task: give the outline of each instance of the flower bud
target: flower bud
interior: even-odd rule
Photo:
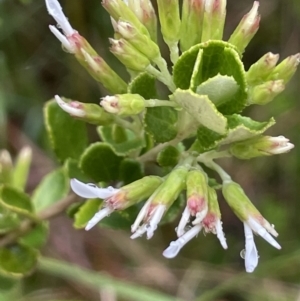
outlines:
[[[26,146],[21,149],[17,157],[14,170],[13,173],[13,186],[22,190],[24,190],[27,181],[31,163],[32,159],[32,149],[28,146]]]
[[[277,66],[275,68],[272,72],[268,78],[269,79],[275,80],[280,79],[286,84],[292,77],[295,73],[300,62],[300,52],[296,54],[288,57],[284,60]]]
[[[222,191],[223,195],[228,204],[234,212],[242,222],[246,222],[252,230],[263,238],[273,246],[278,249],[282,248],[269,233],[276,237],[278,234],[270,223],[266,220],[264,218],[252,203],[246,195],[240,185],[232,181],[224,181]]]
[[[0,183],[3,184],[10,184],[12,180],[13,166],[12,159],[10,153],[6,150],[0,150]]]
[[[248,101],[247,99],[248,104],[251,104],[264,105],[270,102],[285,89],[284,81],[282,80],[276,80],[272,81],[268,81],[262,84],[253,87],[249,92]]]
[[[249,69],[246,74],[246,79],[248,83],[248,84],[252,85],[253,84],[258,84],[266,80],[267,78],[274,69],[279,59],[279,55],[269,52],[262,57],[255,63]]]
[[[249,13],[244,16],[239,24],[233,33],[230,37],[228,42],[236,46],[240,53],[242,54],[249,43],[256,33],[259,27],[260,20],[260,16],[258,13],[259,2],[255,1],[252,8]]]
[[[202,27],[205,1],[203,0],[184,0],[182,8],[182,18],[180,36],[180,47],[182,51],[186,51],[191,47],[201,42],[202,31]]]
[[[202,35],[201,42],[205,42],[211,39],[215,39],[219,40],[222,39],[226,14],[226,0],[206,0],[205,2],[205,6],[203,24]]]
[[[74,54],[79,63],[84,66],[87,70],[95,79],[103,84],[110,92],[117,93],[124,93],[127,89],[127,85],[107,64],[96,52],[86,40],[76,31],[72,28],[68,20],[64,14],[58,0],[46,0],[46,3],[49,14],[57,21],[58,25],[62,30],[64,34],[63,34],[54,26],[50,25],[49,27],[51,31],[59,40],[62,44],[64,49],[68,52]]]
[[[110,41],[112,45],[110,49],[111,52],[129,69],[135,71],[145,71],[145,70],[150,64],[150,62],[148,58],[140,52],[127,41],[124,39],[114,40],[116,39],[110,39]]]
[[[117,21],[120,19],[124,20],[131,23],[136,27],[138,31],[149,36],[149,33],[146,27],[143,25],[135,14],[128,6],[124,1],[120,0],[103,0],[102,3],[103,6],[108,12],[115,21]]]
[[[233,144],[230,148],[230,153],[236,157],[240,159],[249,159],[260,156],[269,156],[277,154],[285,153],[292,149],[294,145],[288,141],[290,140],[282,136],[275,137],[265,136],[262,136]]]
[[[155,42],[157,41],[157,19],[155,11],[152,4],[150,0],[129,0],[129,6],[130,8],[135,14],[139,20],[147,29],[150,35],[151,39]]]
[[[146,56],[149,60],[153,60],[160,56],[160,51],[158,45],[152,41],[149,37],[139,32],[134,26],[127,22],[121,21],[120,20],[117,24],[117,29],[118,33],[131,44],[139,51]]]
[[[55,99],[57,103],[63,110],[71,115],[71,116],[92,124],[101,125],[108,125],[114,122],[113,116],[106,112],[99,105],[90,103],[83,103],[60,97],[56,94]]]
[[[143,97],[138,94],[122,94],[118,95],[110,96],[103,97],[101,102],[100,103],[103,108],[108,112],[114,114],[125,116],[132,115],[136,115],[143,111],[145,108],[145,101]]]
[[[157,2],[158,6],[159,18],[161,26],[161,29],[163,37],[167,44],[177,42],[180,38],[180,28],[181,24],[179,12],[179,4],[178,0],[158,0]]]

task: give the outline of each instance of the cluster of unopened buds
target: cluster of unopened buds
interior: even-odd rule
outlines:
[[[87,231],[115,211],[123,210],[146,200],[131,229],[132,240],[145,234],[149,240],[153,235],[163,217],[179,196],[186,190],[186,205],[176,231],[178,239],[171,243],[162,254],[169,259],[175,257],[184,245],[199,234],[201,230],[216,234],[223,248],[227,250],[227,243],[222,228],[221,215],[216,192],[217,186],[213,186],[203,167],[213,169],[222,180],[222,193],[228,204],[244,225],[245,237],[245,266],[247,272],[252,272],[258,264],[258,254],[252,233],[258,234],[277,249],[281,248],[273,237],[278,235],[273,226],[264,218],[247,197],[243,190],[214,160],[219,158],[232,156],[242,159],[273,155],[287,152],[294,147],[285,136],[272,137],[261,134],[275,122],[258,123],[238,114],[245,106],[254,104],[263,105],[272,101],[284,88],[295,72],[299,61],[299,53],[289,57],[277,65],[279,56],[268,52],[246,72],[240,59],[247,45],[258,30],[260,18],[258,11],[259,4],[256,0],[249,13],[245,15],[227,42],[222,41],[226,10],[226,0],[184,0],[180,18],[179,0],[168,1],[158,0],[158,13],[163,38],[170,51],[170,59],[174,66],[171,72],[157,45],[157,17],[150,0],[103,0],[102,4],[109,13],[115,33],[114,39],[110,39],[112,52],[126,67],[133,80],[140,74],[148,74],[164,84],[170,92],[169,99],[163,100],[152,98],[148,99],[136,93],[132,93],[131,89],[78,32],[74,30],[65,16],[57,0],[46,0],[47,9],[59,25],[59,29],[51,24],[50,29],[62,44],[64,49],[75,56],[88,72],[112,94],[103,98],[100,105],[67,100],[57,95],[55,99],[60,107],[74,117],[93,124],[102,126],[116,124],[131,131],[141,139],[151,124],[143,125],[147,108],[162,107],[172,108],[179,117],[174,126],[177,130],[173,138],[158,144],[144,154],[135,150],[131,154],[133,158],[142,163],[155,160],[160,151],[169,146],[176,147],[187,138],[196,137],[195,142],[189,149],[181,151],[177,164],[170,173],[163,177],[150,175],[119,188],[101,188],[93,184],[85,184],[75,179],[71,179],[71,186],[74,192],[84,198],[90,199],[99,198],[103,200],[103,205],[86,226]],[[219,61],[214,65],[208,58],[214,55]],[[225,66],[227,60],[233,66],[231,71]],[[191,70],[184,68],[194,59]]]

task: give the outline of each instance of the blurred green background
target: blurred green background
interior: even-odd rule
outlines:
[[[148,241],[143,238],[135,241],[129,240],[130,228],[123,232],[105,229],[98,229],[88,232],[74,230],[70,219],[64,214],[51,220],[51,234],[43,253],[96,271],[104,271],[113,276],[167,293],[185,300],[216,300],[220,301],[249,300],[300,300],[300,206],[299,202],[300,186],[300,72],[298,71],[286,90],[270,104],[263,107],[254,107],[244,113],[261,122],[274,115],[278,123],[267,132],[272,136],[285,135],[295,144],[295,149],[286,155],[242,161],[225,159],[221,164],[244,189],[264,216],[275,225],[280,235],[278,240],[282,247],[281,251],[275,250],[260,238],[256,239],[260,257],[259,267],[253,274],[247,275],[244,271],[243,261],[239,254],[244,245],[243,227],[225,203],[221,202],[223,225],[229,246],[227,251],[222,250],[214,235],[200,236],[189,243],[174,260],[164,259],[161,254],[170,241],[175,239],[174,229],[178,220],[172,224],[161,226],[152,240]],[[48,29],[48,24],[55,24],[46,11],[44,0],[0,0],[0,148],[6,148],[14,154],[23,146],[29,144],[34,150],[33,164],[28,185],[29,192],[37,185],[41,177],[58,165],[49,149],[44,127],[42,110],[45,102],[56,94],[81,101],[98,103],[100,98],[108,93],[104,88],[98,85],[76,61],[72,56],[62,51],[61,46]],[[300,0],[262,0],[260,5],[261,21],[260,29],[246,50],[244,61],[246,69],[266,52],[280,53],[281,59],[300,51]],[[116,301],[113,289],[89,289],[83,284],[63,280],[38,272],[19,283],[10,294],[0,291],[0,301],[29,300],[93,300]],[[65,0],[60,2],[72,24],[115,69],[126,79],[125,70],[108,51],[108,39],[113,33],[108,15],[101,6],[100,0]],[[238,1],[228,0],[225,41],[252,4],[250,0]]]

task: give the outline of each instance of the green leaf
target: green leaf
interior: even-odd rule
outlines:
[[[196,45],[187,51],[183,53],[175,65],[173,74],[175,86],[186,90],[190,88],[194,91],[197,86],[211,78],[217,76],[218,74],[226,76],[233,77],[238,86],[238,89],[231,98],[227,98],[226,101],[218,106],[219,111],[224,114],[231,114],[240,112],[246,105],[247,96],[246,89],[245,70],[244,72],[243,64],[238,53],[233,45],[222,41],[216,41],[212,40],[207,42]]]
[[[89,180],[89,179],[83,172],[79,167],[79,161],[70,158],[66,160],[64,164],[64,169],[69,179],[75,178],[83,182],[88,182]]]
[[[91,177],[94,181],[98,182],[103,181],[107,182],[118,179],[121,161],[122,161],[122,157],[116,155],[110,145],[106,143],[100,142],[96,142],[98,143],[91,144],[85,151],[82,155],[80,159],[80,166],[84,173]]]
[[[126,185],[137,180],[142,178],[144,176],[143,167],[141,163],[133,159],[124,159],[121,164],[120,169],[120,178],[124,183],[124,185]]]
[[[33,193],[32,202],[37,212],[42,210],[50,206],[58,201],[63,198],[66,197],[69,191],[69,180],[65,171],[63,168],[54,171],[44,177]]]
[[[155,141],[160,143],[169,141],[175,138],[177,134],[177,130],[175,125],[178,117],[177,111],[172,108],[166,107],[155,107],[153,108],[147,108],[144,121],[146,126],[146,131],[151,135],[152,135]]]
[[[217,132],[218,134],[222,134],[226,133],[227,119],[218,111],[213,103],[209,99],[206,95],[199,95],[195,93],[191,90],[185,90],[177,89],[173,95],[172,98],[175,102],[182,106],[196,121],[198,123],[208,128],[213,131]]]
[[[17,214],[13,212],[2,206],[0,206],[0,234],[4,234],[9,232],[14,229],[17,228],[20,223],[20,219],[19,219]]]
[[[90,199],[86,201],[80,206],[79,210],[75,213],[74,218],[74,224],[73,224],[76,229],[81,229],[85,227],[87,223],[95,214],[99,209],[103,201],[99,199]]]
[[[5,276],[0,274],[0,300],[2,301],[1,295],[2,293],[3,292],[11,290],[18,282],[18,280],[14,278]],[[5,300],[9,300],[11,299],[7,299]]]
[[[207,95],[212,102],[218,107],[218,106],[231,100],[237,92],[239,88],[238,84],[237,83],[231,75],[231,77],[227,76],[223,76],[219,74],[209,79],[197,87],[196,93],[200,95]]]
[[[81,121],[75,119],[65,112],[58,106],[54,100],[50,100],[52,101],[47,102],[44,109],[44,114],[46,127],[50,141],[52,147],[57,157],[60,161],[64,161],[68,158],[78,159],[86,147],[87,145],[87,135],[86,128],[85,124]]]
[[[0,202],[1,206],[2,206],[10,211],[11,211],[29,218],[33,217],[33,209],[30,198],[28,195],[21,191],[13,187],[7,185],[1,187],[0,192]]]
[[[129,154],[134,151],[138,150],[144,147],[145,145],[145,140],[142,138],[136,138],[136,137],[130,130],[126,130],[122,133],[122,137],[120,136],[121,132],[119,130],[118,132],[118,136],[115,129],[115,126],[98,126],[97,130],[102,140],[103,141],[110,145],[115,154],[119,156],[124,156]]]
[[[128,87],[128,93],[136,94],[140,95],[146,99],[156,98],[157,94],[156,91],[155,82],[155,78],[147,73],[146,72],[140,74],[132,80]]]
[[[229,130],[228,131],[227,137],[222,140],[220,144],[222,145],[231,143],[241,141],[252,138],[265,132],[269,128],[275,124],[275,121],[272,117],[269,121],[263,122],[259,122],[255,121],[248,117],[243,116],[235,114],[227,117]]]
[[[18,278],[24,275],[28,275],[35,267],[37,262],[37,256],[38,254],[35,250],[23,245],[19,244],[9,246],[0,249],[0,274]]]
[[[214,148],[224,139],[225,135],[221,135],[205,127],[199,127],[197,131],[197,139],[194,144],[193,143],[192,149],[197,151],[200,153],[207,151]]]
[[[180,157],[180,152],[176,147],[172,146],[167,146],[158,154],[157,159],[158,164],[163,167],[171,166],[171,167],[175,166],[178,162]]]
[[[47,222],[43,222],[43,223],[36,225],[29,233],[24,235],[19,241],[21,244],[35,249],[39,249],[46,244],[48,236],[49,231],[49,227]]]

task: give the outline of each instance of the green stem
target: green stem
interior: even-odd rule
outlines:
[[[176,90],[176,87],[173,81],[171,76],[161,72],[151,65],[149,65],[146,69],[146,71],[155,77],[160,81],[166,85],[172,93],[173,92]]]
[[[178,40],[177,42],[167,43],[168,46],[170,50],[170,57],[173,64],[175,65],[178,60],[179,56]]]
[[[130,122],[121,118],[118,116],[114,115],[114,120],[116,124],[122,127],[130,130],[136,134],[138,135],[140,134],[138,129]]]
[[[126,282],[123,280],[118,280],[104,273],[91,271],[78,266],[76,266],[66,262],[44,257],[40,257],[39,262],[38,269],[43,272],[49,274],[66,279],[74,281],[96,290],[99,290],[99,288],[104,288],[109,287],[113,289],[116,293],[118,295],[129,300],[136,301],[151,301],[155,300],[164,301],[182,301],[179,299],[154,290],[137,285]]]
[[[174,107],[178,107],[178,103],[177,105],[175,102],[167,100],[150,99],[149,100],[145,100],[145,103],[146,107],[152,107],[165,106]]]

